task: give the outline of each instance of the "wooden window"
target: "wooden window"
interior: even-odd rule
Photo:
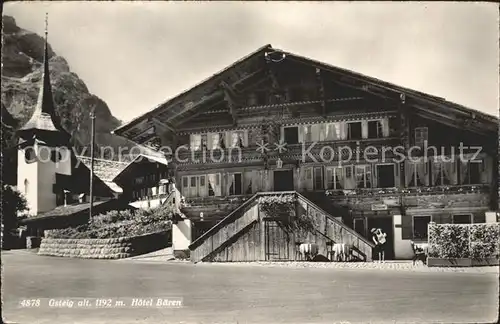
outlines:
[[[425,161],[413,162],[408,161],[405,167],[405,180],[408,187],[417,187],[426,186],[428,183],[429,173],[428,171],[429,167],[429,163]]]
[[[327,167],[326,170],[326,189],[335,190],[342,189],[343,187],[343,168],[341,167]]]
[[[415,135],[415,146],[420,147],[424,147],[424,142],[427,141],[428,141],[428,128],[426,127],[416,127],[414,131]]]
[[[393,164],[381,164],[383,165],[378,165],[376,166],[377,170],[377,187],[380,188],[390,188],[395,187],[395,165]]]
[[[202,138],[201,134],[191,134],[190,137],[190,149],[196,151],[201,149],[202,142]]]
[[[371,166],[369,165],[357,165],[355,166],[356,174],[356,178],[357,188],[371,188]]]
[[[241,195],[243,190],[242,174],[240,173],[234,173],[229,175],[229,195]]]
[[[355,140],[362,139],[362,123],[360,122],[351,122],[347,123],[347,135],[349,140]]]
[[[341,139],[340,136],[340,128],[338,123],[324,123],[326,124],[322,124],[322,126],[320,130],[320,141],[331,141]]]
[[[220,147],[220,141],[221,137],[219,133],[209,133],[208,136],[208,143],[207,148],[210,150],[219,149]]]
[[[299,142],[299,132],[298,127],[284,127],[283,132],[284,142],[288,144],[298,144]]]
[[[236,131],[233,131],[229,132],[230,142],[230,147],[232,148],[243,147],[247,147],[247,132],[244,130],[240,130]]]
[[[303,143],[306,143],[313,142],[312,131],[312,125],[306,125],[304,126],[303,127]]]
[[[314,183],[314,190],[324,190],[323,177],[322,167],[316,167],[313,169]]]
[[[452,218],[453,224],[471,224],[472,222],[472,218],[471,214],[455,214],[457,215],[452,215]]]
[[[447,161],[451,158],[447,157],[445,161],[443,157],[434,157],[431,166],[432,184],[438,186],[443,186],[450,185],[456,183],[456,161]]]
[[[462,170],[460,174],[462,178],[461,184],[480,184],[482,183],[481,174],[483,170],[483,165],[482,160],[472,160],[467,163],[463,163],[461,164]]]
[[[426,240],[428,237],[428,224],[431,220],[431,216],[413,216],[413,238],[416,239],[421,239]]]
[[[221,196],[220,173],[216,173],[218,174],[211,174],[207,175],[207,177],[208,193],[207,191],[208,196]]]
[[[381,120],[376,120],[374,121],[368,121],[368,138],[382,138],[383,136],[383,125]]]

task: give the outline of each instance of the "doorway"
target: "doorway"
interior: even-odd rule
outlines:
[[[368,229],[370,237],[371,242],[371,234],[370,230],[373,228],[380,228],[383,232],[387,234],[386,239],[386,243],[385,260],[394,260],[394,237],[393,224],[393,220],[392,216],[373,216],[368,218]]]
[[[294,187],[294,179],[293,170],[275,170],[273,174],[274,174],[274,191],[291,191],[295,190]]]

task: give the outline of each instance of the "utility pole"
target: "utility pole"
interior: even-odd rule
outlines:
[[[95,109],[93,109],[90,115],[91,123],[91,158],[90,179],[90,192],[89,194],[90,198],[89,219],[89,223],[93,222],[92,221],[93,204],[94,200],[93,188],[94,168],[94,157],[95,135]]]

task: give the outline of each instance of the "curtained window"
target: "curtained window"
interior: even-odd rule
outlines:
[[[247,140],[246,131],[231,131],[230,134],[230,138],[231,148],[236,148],[238,147],[242,148],[247,146]]]
[[[306,125],[304,126],[303,127],[303,143],[306,143],[313,142],[312,133],[312,125]]]
[[[220,145],[221,137],[219,133],[210,133],[206,136],[208,137],[207,142],[207,148],[210,150],[219,149],[220,147]]]
[[[191,134],[190,137],[190,149],[196,151],[201,149],[202,142],[202,138],[201,134]]]
[[[429,177],[428,170],[428,163],[423,160],[417,161],[419,162],[406,161],[405,170],[405,181],[406,187],[416,187],[427,186],[429,182],[428,181]]]
[[[357,165],[355,166],[356,174],[356,180],[357,188],[371,188],[371,166],[369,165]]]
[[[327,167],[326,170],[326,183],[327,189],[334,190],[342,189],[343,187],[343,168],[341,167]]]
[[[221,175],[219,173],[215,174],[210,174],[207,176],[208,184],[208,195],[211,196],[221,196],[221,183],[220,179]]]
[[[460,166],[460,184],[467,184],[471,185],[476,184],[482,184],[482,173],[484,165],[482,160],[470,160],[468,161],[461,161]]]
[[[432,173],[432,184],[438,186],[443,186],[456,184],[456,161],[448,161],[452,158],[440,156],[442,157],[434,157],[432,161],[432,167],[431,165]]]

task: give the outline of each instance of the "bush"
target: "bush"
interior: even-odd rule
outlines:
[[[48,231],[46,236],[52,238],[80,239],[87,238],[115,238],[136,236],[170,230],[171,228],[171,220],[177,212],[173,206],[162,206],[154,209],[130,211],[131,210],[117,211],[112,211],[98,215],[93,218],[91,223],[72,228],[59,229]]]
[[[459,258],[473,258],[477,259],[492,258],[499,258],[499,223],[492,223],[490,224],[474,224],[470,225],[448,224],[431,224],[429,227],[429,257],[454,259]]]

